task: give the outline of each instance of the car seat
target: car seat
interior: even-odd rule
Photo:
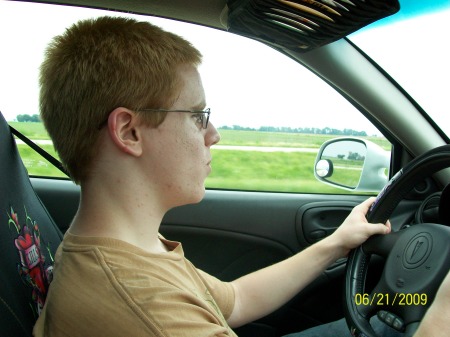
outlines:
[[[8,124],[0,112],[0,337],[32,337],[32,329],[43,306],[52,276],[54,254],[62,239],[62,234],[32,187],[28,174],[19,155],[17,147]]]

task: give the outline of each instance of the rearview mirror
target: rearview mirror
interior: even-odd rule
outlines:
[[[335,138],[324,143],[319,150],[315,163],[314,175],[320,181],[340,188],[353,191],[378,192],[383,188],[388,181],[390,160],[390,152],[385,150],[378,145],[368,140],[348,137],[349,138]]]

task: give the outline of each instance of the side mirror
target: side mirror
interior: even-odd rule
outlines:
[[[377,192],[381,191],[388,181],[390,161],[390,152],[385,150],[378,145],[368,140],[356,138],[347,137],[332,139],[324,143],[319,150],[315,163],[314,175],[320,181],[346,190],[368,192]]]

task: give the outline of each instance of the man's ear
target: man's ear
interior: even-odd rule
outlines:
[[[115,145],[122,151],[129,154],[137,157],[142,154],[142,149],[141,138],[138,118],[134,112],[128,109],[120,107],[113,110],[110,114],[108,120],[108,132]]]

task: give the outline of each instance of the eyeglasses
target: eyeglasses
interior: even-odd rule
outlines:
[[[148,108],[150,109],[137,109],[133,111],[140,112],[178,112],[195,114],[197,118],[197,122],[201,125],[203,129],[207,129],[211,112],[209,107],[204,110],[176,110],[156,109],[152,109]],[[98,127],[99,130],[103,128],[106,124],[107,122],[107,118],[105,121],[101,123]]]
[[[197,122],[201,125],[203,129],[207,129],[209,121],[211,111],[209,107],[204,110],[177,110],[155,109],[139,109],[134,111],[143,112],[175,112],[190,113],[196,115],[195,117],[198,117]]]

